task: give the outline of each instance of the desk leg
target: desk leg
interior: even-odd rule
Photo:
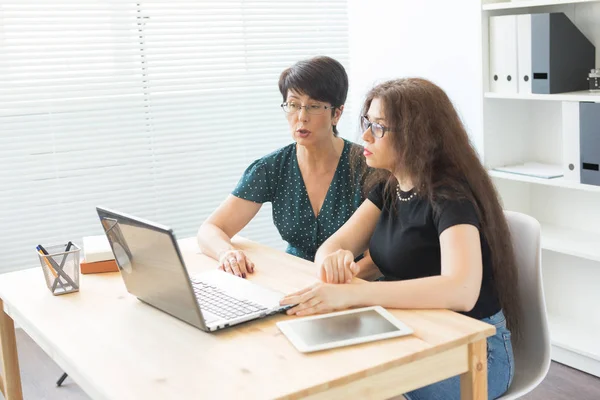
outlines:
[[[0,381],[0,388],[6,400],[23,400],[20,373],[16,343],[15,329],[13,320],[5,313],[2,300],[0,300],[0,342],[1,358],[4,375]]]
[[[461,387],[461,400],[488,400],[487,381],[487,343],[486,338],[477,342],[468,345],[468,356],[469,370],[461,375],[460,381]]]

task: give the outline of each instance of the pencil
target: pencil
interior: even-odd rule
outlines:
[[[59,276],[52,266],[43,251],[38,247],[37,249],[40,255],[44,256],[42,258],[48,267],[53,276],[56,278]]]

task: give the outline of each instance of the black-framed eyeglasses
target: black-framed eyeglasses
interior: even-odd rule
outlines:
[[[373,122],[369,121],[367,117],[363,115],[361,118],[361,127],[363,132],[371,128],[371,132],[372,136],[378,139],[383,138],[386,132],[391,132],[392,130],[380,124]]]
[[[311,104],[303,106],[298,103],[294,102],[285,102],[280,105],[282,107],[283,111],[289,114],[299,113],[302,108],[304,108],[308,114],[315,115],[321,115],[327,110],[332,110],[338,108],[334,106],[330,106],[319,104]]]

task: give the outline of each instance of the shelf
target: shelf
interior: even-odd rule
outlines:
[[[505,93],[485,92],[484,97],[494,99],[503,99],[526,100],[556,101],[590,102],[600,102],[600,92],[592,92],[585,90],[584,91],[580,91],[555,94],[535,94],[513,93]]]
[[[554,345],[595,360],[600,361],[600,342],[598,339],[598,331],[600,327],[596,327],[592,325],[587,325],[576,320],[558,316],[556,315],[548,314],[548,319],[551,342]]]
[[[553,251],[594,261],[600,261],[600,233],[590,232],[586,232],[578,230],[565,228],[549,224],[541,223],[541,245],[542,249]]]
[[[483,4],[482,9],[487,11],[496,10],[517,9],[521,8],[536,7],[547,6],[560,5],[582,3],[594,2],[599,0],[528,0],[526,1],[508,1],[497,3]]]
[[[591,192],[600,192],[600,186],[583,184],[567,180],[563,178],[546,179],[533,177],[529,176],[497,171],[492,170],[488,170],[489,175],[495,178],[517,181],[521,182],[532,183],[549,186],[558,187]]]

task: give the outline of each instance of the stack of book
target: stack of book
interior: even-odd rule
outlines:
[[[81,273],[83,274],[87,274],[109,272],[118,272],[118,268],[111,248],[107,238],[104,234],[97,236],[89,236],[83,238],[83,246],[84,260],[80,263]]]

